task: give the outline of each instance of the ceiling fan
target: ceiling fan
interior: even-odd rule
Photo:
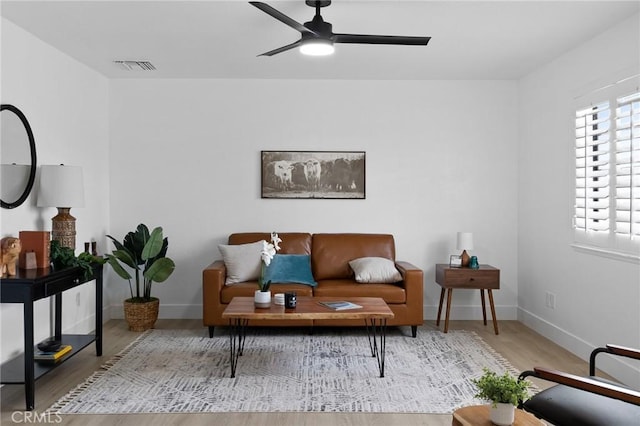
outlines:
[[[427,45],[431,37],[399,36],[332,33],[332,23],[324,21],[320,13],[320,9],[331,4],[331,0],[306,0],[307,5],[315,8],[315,15],[311,21],[301,24],[263,2],[251,1],[249,3],[278,20],[300,32],[302,36],[298,41],[264,53],[257,56],[272,56],[299,46],[302,53],[310,55],[327,55],[333,53],[334,49],[333,43],[372,44],[401,45]]]

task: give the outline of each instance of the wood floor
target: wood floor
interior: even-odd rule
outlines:
[[[45,410],[57,400],[83,381],[109,359],[137,337],[139,333],[129,332],[123,320],[110,320],[104,327],[104,352],[102,357],[96,357],[94,347],[87,348],[36,382],[36,411],[29,413],[24,412],[24,387],[20,385],[5,385],[0,390],[1,411],[0,420],[1,425],[44,423],[71,425],[134,425],[138,426],[179,425],[223,425],[227,426],[244,425],[267,426],[353,426],[357,425],[378,426],[451,425],[451,415],[411,414],[310,413],[246,413],[127,415],[75,415],[43,417]],[[461,329],[475,331],[491,346],[519,370],[526,370],[534,366],[546,366],[576,374],[587,375],[588,368],[585,362],[516,321],[500,321],[500,335],[494,335],[492,325],[484,326],[481,321],[451,321],[450,330]],[[200,320],[159,320],[155,328],[170,329],[200,328],[207,333]],[[434,322],[425,322],[424,329],[435,329]],[[536,382],[540,388],[548,387],[548,383]]]

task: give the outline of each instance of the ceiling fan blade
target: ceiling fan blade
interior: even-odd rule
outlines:
[[[272,7],[265,3],[254,1],[250,1],[249,3],[259,9],[278,20],[300,32],[308,34],[317,36],[317,34],[300,23],[296,21]]]
[[[272,56],[276,54],[281,53],[296,47],[300,45],[302,40],[298,40],[298,41],[282,47],[266,52],[259,55],[257,56]]]
[[[334,34],[333,39],[334,43],[346,43],[369,44],[407,45],[427,45],[431,38],[431,37],[400,36],[376,35],[346,34]]]

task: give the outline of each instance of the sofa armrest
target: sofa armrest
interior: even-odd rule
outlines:
[[[226,279],[226,268],[224,262],[221,260],[216,260],[206,267],[203,271],[202,279],[203,303],[203,317],[205,325],[208,325],[213,317],[214,311],[212,308],[220,306],[221,302],[220,298],[222,289]]]
[[[219,293],[222,289],[224,285],[226,278],[226,268],[223,260],[215,260],[203,270],[203,285],[208,282],[208,286],[214,286],[215,291]]]
[[[423,271],[411,263],[404,261],[396,261],[396,266],[403,278],[403,282],[406,294],[406,305],[412,309],[419,309],[420,320],[422,320],[423,306],[423,293],[424,289],[423,276]]]

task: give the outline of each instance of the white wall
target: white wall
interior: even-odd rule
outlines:
[[[570,247],[573,241],[572,221],[574,188],[573,99],[580,89],[591,86],[597,81],[611,83],[612,76],[622,70],[640,71],[640,16],[635,16],[532,73],[520,81],[519,125],[520,143],[518,158],[519,168],[518,236],[518,293],[519,319],[539,332],[586,359],[592,348],[610,343],[640,348],[640,267],[638,263],[612,259],[577,251]],[[618,363],[610,363],[606,370],[627,383],[640,387],[640,371]],[[556,294],[556,309],[545,308],[545,292]]]
[[[216,245],[225,242],[229,233],[246,231],[383,232],[395,234],[398,259],[408,260],[425,271],[425,318],[435,319],[440,288],[434,283],[435,263],[446,263],[454,252],[456,231],[474,231],[476,248],[471,254],[502,269],[502,289],[495,294],[499,319],[515,319],[517,294],[516,267],[517,132],[516,83],[512,81],[390,81],[113,80],[110,85],[111,230],[120,239],[140,222],[163,226],[169,239],[169,254],[177,262],[176,272],[167,282],[155,285],[153,293],[161,299],[160,316],[201,318],[201,276],[203,268],[220,256]],[[366,150],[366,200],[272,200],[260,198],[260,150]],[[461,291],[454,295],[454,318],[481,318],[478,293]],[[109,281],[109,299],[113,306],[112,316],[122,316],[121,304],[129,289],[126,283],[111,274]]]
[[[72,209],[71,213],[77,218],[77,254],[84,249],[83,242],[95,239],[102,253],[106,247],[105,234],[109,223],[108,196],[108,82],[105,78],[58,51],[3,18],[1,24],[1,103],[16,105],[27,116],[34,135],[39,165],[64,163],[83,166],[85,190],[85,207]],[[56,213],[55,208],[36,208],[38,178],[30,196],[22,206],[12,210],[0,209],[0,236],[17,236],[20,230],[51,230],[51,219]],[[63,302],[63,331],[83,333],[94,329],[94,285],[88,284],[66,293]],[[23,337],[22,304],[1,304],[0,309],[1,350],[0,361],[5,361],[23,349]],[[49,320],[49,300],[36,301],[35,340],[39,341],[50,335]],[[76,296],[81,301],[76,306]]]

